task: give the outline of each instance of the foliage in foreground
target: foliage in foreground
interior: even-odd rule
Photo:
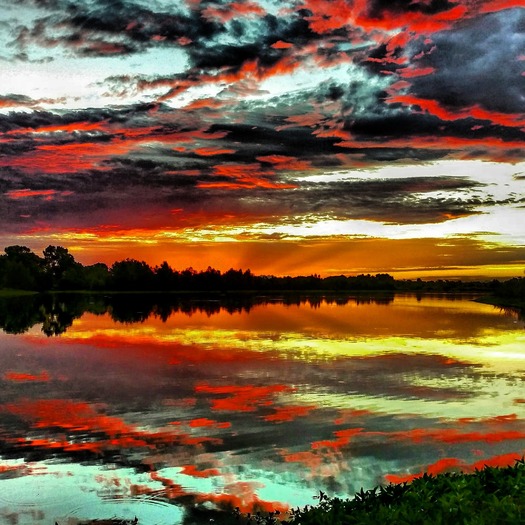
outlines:
[[[472,474],[448,473],[435,476],[426,475],[411,482],[397,485],[392,484],[357,493],[353,499],[328,498],[324,493],[320,493],[318,504],[293,511],[289,520],[283,523],[290,525],[375,525],[381,524],[400,525],[448,525],[452,524],[471,525],[510,525],[525,524],[525,464],[522,459],[512,467],[501,468],[487,467]],[[257,517],[254,521],[265,524],[277,523],[276,515],[264,517]]]

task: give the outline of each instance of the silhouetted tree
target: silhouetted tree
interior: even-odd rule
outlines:
[[[0,287],[27,290],[38,290],[46,287],[44,268],[43,260],[35,254],[26,246],[15,245],[4,248],[5,255],[0,256]]]
[[[128,258],[122,261],[117,262],[112,265],[110,269],[110,286],[116,290],[152,290],[154,282],[154,272],[146,262]]]
[[[155,284],[154,288],[157,290],[166,291],[171,291],[177,289],[178,285],[178,272],[175,272],[165,260],[160,266],[155,267],[154,272],[154,280]]]
[[[51,281],[51,288],[76,288],[82,285],[82,280],[81,265],[75,261],[74,257],[69,253],[68,249],[60,246],[53,246],[49,245],[43,252],[44,258],[44,264],[45,270]]]
[[[103,263],[96,263],[96,264],[88,266],[83,267],[83,280],[84,288],[88,290],[104,290],[108,288],[108,284],[110,276],[109,269],[107,265]]]

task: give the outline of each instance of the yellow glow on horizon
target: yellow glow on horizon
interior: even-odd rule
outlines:
[[[223,272],[231,268],[249,270],[256,275],[304,275],[319,274],[323,276],[387,273],[398,279],[492,279],[523,276],[525,267],[525,246],[513,246],[477,238],[462,237],[406,239],[371,238],[362,236],[354,237],[325,237],[306,240],[275,239],[238,241],[233,239],[203,242],[186,242],[184,236],[174,232],[142,230],[127,234],[98,235],[91,233],[68,233],[67,240],[57,235],[51,242],[66,246],[79,262],[86,265],[101,262],[111,265],[116,261],[131,258],[145,261],[152,266],[160,265],[165,260],[175,269],[180,270],[191,267],[198,271],[205,270],[210,266]],[[43,241],[35,237],[20,239],[19,243],[39,246],[41,250],[49,244],[49,238]]]

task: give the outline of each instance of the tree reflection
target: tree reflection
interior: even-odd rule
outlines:
[[[317,295],[307,296],[298,294],[284,295],[274,295],[221,294],[213,295],[143,294],[125,294],[103,295],[51,293],[19,297],[8,297],[0,298],[0,327],[4,332],[12,334],[21,334],[36,325],[41,325],[41,331],[49,337],[58,336],[66,332],[72,325],[74,320],[81,317],[86,312],[102,315],[107,314],[117,323],[127,324],[142,323],[152,316],[166,322],[172,315],[180,313],[190,316],[203,313],[210,317],[225,311],[232,315],[238,313],[249,313],[253,307],[266,304],[279,303],[289,306],[309,306],[315,309],[320,307],[323,303],[343,305],[353,302],[357,304],[390,304],[394,299],[394,294],[385,294],[374,296]]]
[[[91,296],[83,295],[40,294],[36,295],[17,297],[8,297],[0,299],[0,327],[4,332],[12,334],[20,334],[26,332],[35,325],[41,325],[41,331],[49,337],[59,335],[66,332],[76,318],[81,317],[84,312],[105,313],[107,308],[100,299],[95,302]]]
[[[40,309],[43,318],[42,327],[42,332],[49,337],[59,335],[65,332],[72,324],[74,319],[79,317],[83,314],[84,309],[73,301],[64,301],[55,295],[45,296]]]
[[[25,332],[34,325],[43,322],[42,312],[40,310],[40,302],[38,296],[24,296],[20,297],[13,297],[8,299],[4,298],[0,301],[0,326],[4,332],[11,334],[20,334]]]

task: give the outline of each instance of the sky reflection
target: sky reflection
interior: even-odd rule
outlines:
[[[246,511],[310,504],[318,489],[343,496],[378,483],[405,481],[425,471],[436,472],[449,469],[471,470],[484,463],[509,464],[525,452],[525,404],[522,391],[525,374],[524,322],[511,314],[465,299],[398,296],[388,304],[350,301],[343,305],[323,300],[315,304],[286,305],[276,302],[256,305],[248,311],[176,311],[165,319],[153,315],[138,323],[118,323],[107,313],[83,313],[60,337],[48,338],[37,325],[22,335],[0,334],[1,367],[0,434],[0,523],[8,523],[12,514],[23,524],[80,517],[141,516],[141,523],[190,522],[192,507],[239,507]],[[44,483],[69,496],[67,501],[39,488]]]

